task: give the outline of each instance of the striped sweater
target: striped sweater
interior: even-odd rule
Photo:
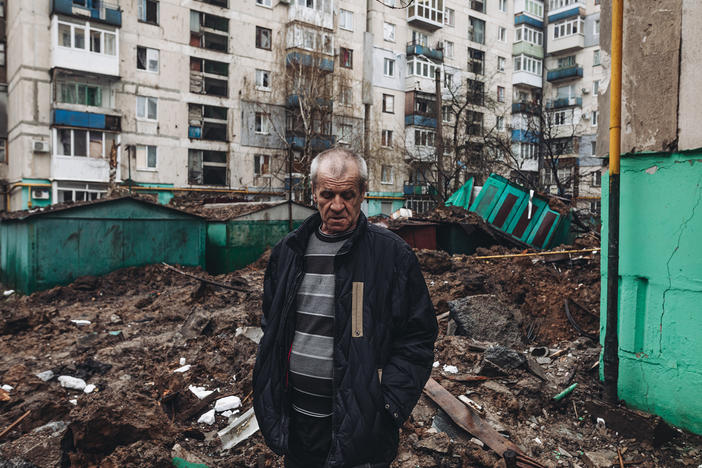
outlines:
[[[310,238],[305,254],[304,265],[304,276],[296,297],[296,327],[290,357],[290,381],[292,389],[292,410],[311,417],[322,418],[330,417],[332,413],[332,386],[334,312],[335,278],[334,269],[334,259],[339,250],[350,236],[351,232],[333,236],[324,234],[318,230]]]

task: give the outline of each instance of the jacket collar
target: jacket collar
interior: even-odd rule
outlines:
[[[305,220],[302,225],[295,230],[286,242],[289,247],[299,255],[303,255],[306,249],[310,237],[321,224],[321,217],[318,211]],[[340,250],[338,254],[342,254],[350,250],[359,238],[364,235],[368,225],[367,219],[363,212],[360,212],[356,228],[353,234]]]

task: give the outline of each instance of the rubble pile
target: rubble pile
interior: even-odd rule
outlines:
[[[282,467],[282,460],[267,449],[251,415],[251,377],[260,330],[261,292],[266,256],[246,269],[213,278],[197,268],[169,269],[161,265],[122,269],[105,276],[81,278],[70,285],[24,296],[12,292],[0,300],[0,467],[159,467],[182,466]],[[436,251],[417,251],[437,311],[440,329],[432,378],[488,429],[493,438],[466,432],[428,394],[423,396],[401,431],[401,445],[393,467],[435,467],[504,466],[493,444],[512,444],[543,466],[618,467],[618,448],[625,466],[698,466],[702,461],[702,439],[666,426],[658,419],[634,413],[640,431],[632,436],[620,421],[627,419],[598,400],[602,392],[597,380],[599,344],[585,335],[598,335],[599,258],[597,253],[524,256],[525,252],[498,246],[472,256],[452,255]],[[572,317],[581,331],[576,330],[564,313],[566,300]],[[593,243],[591,239],[573,247],[582,249]]]

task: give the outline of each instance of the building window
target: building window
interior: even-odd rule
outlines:
[[[591,141],[591,155],[594,156],[596,155],[596,141]]]
[[[388,165],[382,165],[381,168],[381,183],[384,184],[392,184],[393,182],[393,170],[392,166]]]
[[[597,126],[598,124],[598,112],[599,111],[595,110],[593,111],[592,112],[592,123],[591,121],[592,126]]]
[[[437,67],[434,63],[416,56],[412,56],[412,58],[408,59],[407,66],[407,76],[419,76],[434,79]]]
[[[455,10],[450,8],[445,8],[444,22],[447,26],[454,27],[455,25]]]
[[[600,50],[597,50],[593,51],[593,66],[597,66],[600,65]]]
[[[394,113],[394,96],[392,95],[387,94],[383,94],[382,108],[382,112],[389,113]]]
[[[445,122],[450,122],[452,113],[451,108],[450,106],[442,106],[442,121]]]
[[[341,66],[345,68],[349,68],[349,69],[353,68],[353,50],[341,47],[340,50],[340,56]]]
[[[577,34],[582,34],[583,30],[584,20],[580,17],[573,19],[568,19],[554,23],[554,33],[553,38],[556,39],[563,37],[571,36]]]
[[[444,87],[448,89],[452,89],[453,85],[453,74],[449,73],[445,73],[444,76]]]
[[[469,48],[468,51],[469,60],[468,61],[468,71],[477,74],[483,74],[484,68],[485,52],[477,49]]]
[[[159,24],[159,2],[155,0],[138,0],[138,11],[137,13],[139,21],[150,23],[155,25]]]
[[[136,114],[138,119],[157,121],[158,109],[158,98],[149,97],[137,96],[137,109]]]
[[[485,44],[485,21],[478,19],[479,18],[470,17],[469,20],[470,22],[468,30],[468,37],[470,41],[475,42],[481,44]]]
[[[98,131],[93,131],[65,128],[60,128],[56,130],[56,143],[55,148],[57,156],[88,157],[98,159],[102,159],[111,151],[113,144],[116,144],[116,134]]]
[[[381,146],[386,147],[391,147],[392,145],[392,141],[393,131],[391,130],[383,129],[381,133]]]
[[[420,129],[415,129],[415,142],[414,140],[415,146],[434,147],[434,140],[435,134],[433,131]]]
[[[505,127],[504,124],[504,117],[502,116],[497,116],[496,119],[496,127],[498,131],[503,131]]]
[[[98,54],[114,56],[117,54],[117,49],[116,36],[115,32],[96,28],[89,23],[76,24],[59,22],[59,46],[63,47],[86,50],[86,34],[89,39],[90,51]]]
[[[499,10],[503,12],[506,12],[507,10],[507,0],[499,0]]]
[[[454,43],[450,41],[445,41],[443,42],[444,48],[444,56],[447,58],[453,58],[454,56]]]
[[[514,56],[514,71],[517,72],[521,71],[526,72],[540,76],[542,72],[542,60],[533,58],[529,56],[524,55]]]
[[[256,4],[260,6],[269,7],[273,6],[272,5],[272,1],[270,0],[256,0]]]
[[[265,113],[261,112],[256,112],[255,115],[254,125],[254,129],[257,134],[269,134],[268,119]]]
[[[339,100],[341,105],[347,106],[351,106],[352,104],[352,88],[349,86],[345,86],[341,85],[340,91],[340,95]]]
[[[501,72],[503,72],[505,71],[505,67],[506,59],[503,57],[498,56],[497,59],[497,70]]]
[[[600,80],[594,80],[593,83],[593,96],[597,96],[599,93],[599,86]]]
[[[227,117],[228,111],[226,107],[222,107],[198,104],[189,104],[188,109],[188,115],[189,125],[188,134],[189,138],[194,139],[221,141],[228,141],[227,122]]]
[[[255,83],[256,89],[262,90],[269,91],[271,87],[270,76],[270,71],[266,70],[256,69],[255,76]]]
[[[505,102],[505,88],[501,86],[497,86],[497,98],[498,102]]]
[[[593,34],[595,35],[599,35],[600,33],[600,21],[601,20],[597,19],[594,21],[593,30]]]
[[[555,126],[560,126],[567,125],[571,124],[571,120],[572,116],[570,110],[564,110],[562,111],[558,111],[553,113],[553,121]]]
[[[73,202],[95,200],[102,198],[106,193],[106,188],[101,184],[79,184],[67,182],[58,182],[58,202],[62,203],[67,202]]]
[[[576,3],[583,0],[550,0],[550,6],[549,10],[554,10],[568,6]]]
[[[137,170],[155,170],[157,167],[157,147],[152,145],[138,145],[136,148],[136,154]]]
[[[260,49],[271,50],[272,38],[272,30],[267,28],[256,26],[255,46]]]
[[[384,58],[384,76],[389,77],[394,77],[395,75],[395,60],[387,58]]]
[[[6,64],[6,60],[5,43],[0,43],[0,66],[5,66]]]
[[[568,68],[575,66],[576,66],[576,59],[575,55],[571,55],[564,57],[558,58],[557,62],[558,66],[557,68],[559,69]]]
[[[467,79],[467,90],[466,101],[472,104],[479,105],[483,105],[485,92],[484,87],[484,82],[477,80]]]
[[[394,42],[395,40],[395,31],[396,29],[395,24],[384,22],[383,26],[383,30],[384,40]]]
[[[425,47],[429,46],[428,45],[428,35],[420,31],[412,30],[412,44],[421,45]]]
[[[226,186],[227,184],[227,153],[222,151],[214,151],[189,149],[188,153],[188,184]]]
[[[159,72],[159,50],[145,47],[137,46],[137,69],[157,73]]]
[[[601,185],[601,179],[602,173],[598,170],[592,173],[592,186],[595,187],[600,187]]]
[[[3,138],[4,139],[0,139],[0,163],[6,163],[7,161],[6,149],[7,145],[7,140]]]
[[[102,107],[102,87],[98,85],[75,82],[58,82],[57,84],[55,100],[61,103],[76,104],[99,107]]]
[[[271,175],[270,159],[270,155],[262,154],[254,154],[254,173],[256,176]]]
[[[480,12],[485,13],[485,4],[484,0],[469,0],[470,8],[476,11]]]
[[[353,30],[353,12],[343,9],[339,9],[339,28],[351,31]]]
[[[499,28],[498,26],[498,35],[497,37],[498,41],[505,42],[506,42],[506,28],[500,26]]]
[[[515,42],[523,41],[539,46],[543,45],[543,32],[533,28],[525,24],[523,24],[515,28]]]

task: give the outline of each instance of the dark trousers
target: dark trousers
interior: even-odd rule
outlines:
[[[322,468],[328,456],[331,445],[332,417],[322,418],[317,418],[304,415],[293,410],[291,414],[288,450],[288,454],[285,458],[285,468]]]

